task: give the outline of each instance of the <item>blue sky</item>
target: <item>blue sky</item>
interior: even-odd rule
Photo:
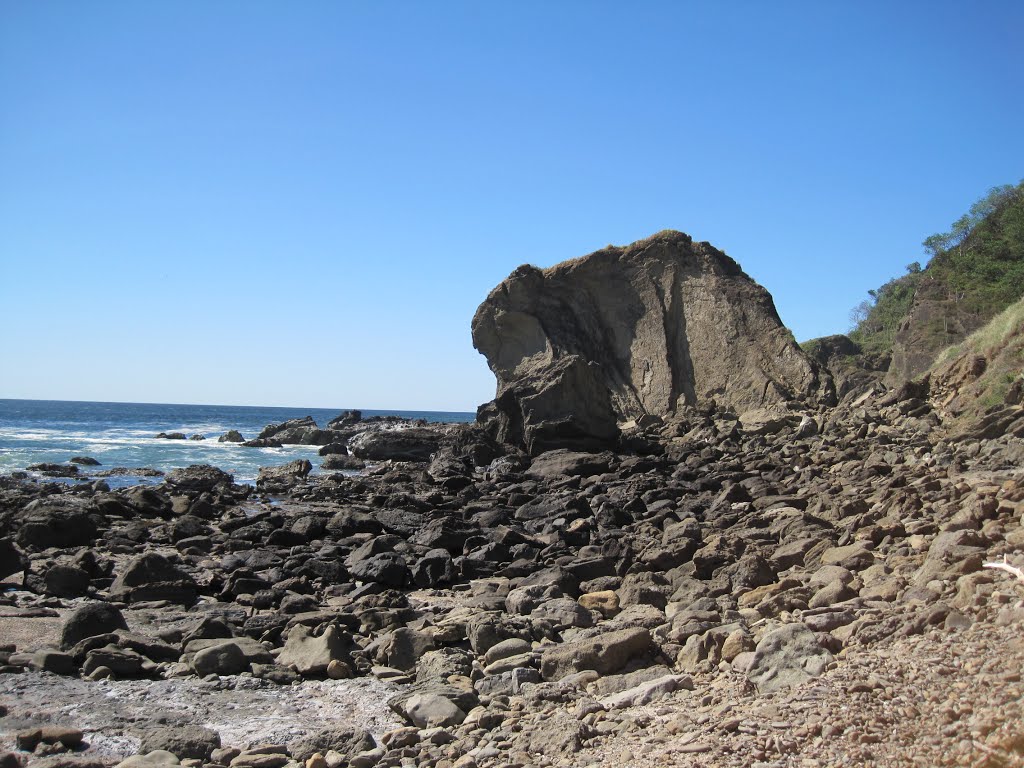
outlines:
[[[467,410],[494,396],[494,379],[470,342],[470,317],[489,291],[521,262],[544,266],[673,227],[725,250],[772,293],[783,320],[800,339],[847,331],[851,307],[922,254],[921,240],[951,223],[991,187],[1024,179],[1021,127],[1024,123],[1024,4],[1017,2],[720,2],[198,2],[11,2],[0,4],[0,315],[5,333],[0,397]]]

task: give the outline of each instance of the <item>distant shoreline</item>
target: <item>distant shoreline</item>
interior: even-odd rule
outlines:
[[[190,408],[246,409],[332,412],[339,413],[348,410],[359,410],[368,415],[397,416],[409,418],[419,418],[421,414],[439,414],[470,417],[466,421],[475,420],[475,411],[459,411],[405,408],[406,409],[389,409],[311,406],[257,405],[210,403],[180,403],[145,401],[72,400],[39,398],[0,398],[0,404],[12,403],[87,405],[140,406],[158,406]]]

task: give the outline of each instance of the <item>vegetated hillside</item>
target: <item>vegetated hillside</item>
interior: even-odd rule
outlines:
[[[864,354],[875,357],[891,355],[886,380],[892,386],[925,373],[943,349],[962,340],[1024,294],[1024,185],[995,187],[952,226],[949,232],[933,235],[922,243],[932,258],[923,270],[918,262],[908,265],[906,275],[892,280],[869,293],[871,298],[854,309],[853,316],[856,326],[849,336]]]
[[[1024,298],[1013,304],[961,343],[948,348],[939,357],[928,374],[931,401],[954,433],[965,437],[992,438],[1008,433],[1024,437],[1024,410],[1020,407],[1024,401]]]

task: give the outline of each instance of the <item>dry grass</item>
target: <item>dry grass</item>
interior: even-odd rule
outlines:
[[[1024,333],[1024,298],[1008,307],[985,326],[977,330],[963,341],[946,348],[937,358],[931,369],[935,371],[965,352],[980,354],[990,353],[1006,344],[1007,340],[1015,334]]]

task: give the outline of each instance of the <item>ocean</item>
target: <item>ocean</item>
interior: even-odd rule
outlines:
[[[249,448],[216,440],[228,430],[238,430],[246,440],[255,438],[266,425],[311,415],[320,427],[346,409],[314,409],[269,407],[54,401],[0,399],[0,475],[41,463],[65,463],[74,456],[90,456],[103,465],[92,469],[103,470],[115,467],[147,467],[163,471],[194,464],[211,464],[233,474],[238,483],[254,483],[259,467],[282,464],[305,457],[319,467],[318,446],[285,446],[281,448]],[[476,414],[465,412],[394,411],[362,409],[363,418],[388,415],[437,422],[471,422]],[[105,478],[112,487],[160,481],[129,476]],[[183,432],[187,435],[203,434],[205,441],[156,439],[157,433]],[[81,467],[84,474],[91,468]]]

